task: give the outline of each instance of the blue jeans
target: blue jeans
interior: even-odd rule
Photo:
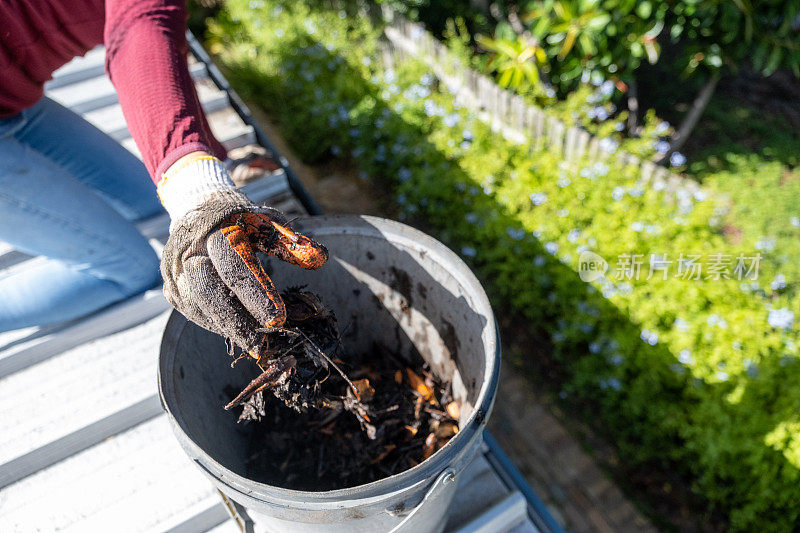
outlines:
[[[0,120],[0,239],[21,252],[41,257],[0,277],[0,332],[15,329],[64,321],[85,315],[157,285],[160,280],[159,261],[155,252],[135,227],[134,222],[163,212],[154,187],[141,161],[112,139],[74,113],[44,97],[39,103],[15,116]]]

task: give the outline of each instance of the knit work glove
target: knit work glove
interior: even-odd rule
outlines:
[[[285,215],[274,209],[256,206],[235,189],[221,162],[210,156],[202,156],[175,170],[171,169],[162,179],[158,189],[162,202],[172,217],[171,233],[164,249],[161,267],[166,299],[184,316],[206,329],[224,336],[255,358],[259,358],[266,333],[282,326],[286,318],[285,306],[275,286],[256,257],[256,252],[262,252],[307,269],[317,269],[327,261],[328,253],[325,247],[289,228]]]

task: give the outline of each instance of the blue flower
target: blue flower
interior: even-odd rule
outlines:
[[[615,201],[619,201],[624,197],[625,193],[625,189],[620,186],[618,186],[613,189],[612,193],[612,197]]]
[[[790,222],[793,227],[800,227],[800,218],[794,216],[790,218]]]
[[[547,242],[544,247],[546,251],[552,255],[556,254],[559,248],[558,244],[554,242]]]
[[[457,113],[451,113],[447,115],[446,115],[443,120],[444,124],[449,127],[454,127],[459,122],[460,118],[459,114]]]
[[[653,225],[647,224],[649,225],[645,225],[645,231],[650,234],[658,234],[660,231],[660,226],[657,224]]]
[[[470,142],[472,141],[465,140],[461,142],[460,147],[462,150],[466,150],[470,148],[472,143]]]
[[[569,242],[574,243],[580,238],[582,231],[576,228],[569,231],[567,238]]]
[[[405,98],[411,100],[419,100],[427,98],[430,94],[430,90],[426,87],[421,85],[413,85],[407,89],[404,93]]]
[[[601,121],[607,119],[607,114],[605,110],[602,106],[597,106],[590,109],[586,112],[587,117],[591,119],[597,119]],[[589,96],[591,97],[587,97],[587,103],[595,103],[596,99],[593,94]]]
[[[599,177],[606,176],[610,169],[605,163],[601,162],[597,162],[592,165],[592,169],[595,175]]]
[[[682,154],[678,152],[674,152],[670,157],[670,164],[674,167],[678,167],[684,165],[686,162],[686,158]]]
[[[772,251],[775,247],[775,240],[763,236],[760,240],[755,243],[755,248],[758,250],[767,252]]]
[[[689,330],[690,324],[682,318],[679,317],[675,319],[673,324],[675,328],[679,330],[680,331],[685,332]]]
[[[770,286],[774,291],[783,290],[786,286],[786,282],[784,274],[778,274],[770,284]]]
[[[686,370],[682,365],[676,364],[672,364],[668,366],[673,372],[679,375],[683,375],[686,371]]]
[[[309,20],[305,20],[304,22],[304,26],[308,32],[312,34],[316,32],[317,28],[313,21]]]
[[[430,117],[433,116],[440,116],[444,114],[444,109],[440,106],[429,100],[424,101],[424,110],[426,115]]]
[[[604,138],[599,141],[598,145],[600,149],[604,151],[609,153],[613,153],[617,150],[618,146],[618,142],[613,139],[609,138]]]
[[[537,206],[544,204],[547,200],[547,194],[540,192],[535,192],[530,195],[530,199],[533,204]]]
[[[473,134],[470,130],[466,129],[462,131],[462,138],[469,141],[473,140]]]
[[[463,247],[461,251],[462,255],[466,256],[467,257],[474,257],[478,254],[477,253],[476,249],[471,247],[467,246]]]
[[[599,91],[602,95],[607,97],[614,93],[614,84],[611,80],[607,80],[600,85]]]
[[[640,335],[641,339],[651,346],[658,344],[658,333],[647,329],[643,329]]]
[[[567,186],[570,185],[571,181],[568,177],[562,177],[557,181],[557,185],[562,188]]]
[[[404,183],[409,181],[412,177],[412,173],[410,169],[403,167],[398,172],[398,177],[400,181]]]
[[[508,227],[506,230],[508,235],[514,240],[522,240],[526,234],[523,229],[517,228]]]
[[[664,135],[669,131],[670,125],[667,121],[662,121],[656,126],[655,131],[658,135]]]
[[[768,322],[772,327],[780,329],[789,329],[793,326],[794,313],[786,307],[769,311]]]
[[[683,364],[688,365],[693,363],[693,358],[691,352],[687,349],[682,349],[678,357],[679,362]]]
[[[613,377],[600,381],[600,387],[603,389],[607,389],[609,388],[613,390],[617,391],[621,390],[622,386],[621,382],[616,378]]]
[[[668,142],[661,140],[654,142],[654,149],[655,149],[657,153],[662,154],[667,153],[665,152],[669,151],[670,146]]]

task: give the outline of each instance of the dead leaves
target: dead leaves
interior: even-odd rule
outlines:
[[[434,395],[434,391],[423,379],[410,368],[405,369],[406,378],[413,389],[426,401],[430,401]]]
[[[403,358],[393,353],[348,354],[340,340],[335,317],[314,294],[294,288],[292,293],[283,293],[288,319],[284,330],[267,333],[260,363],[264,372],[243,390],[228,406],[244,403],[240,421],[257,421],[248,426],[252,432],[247,475],[255,480],[298,490],[330,490],[371,482],[413,467],[432,456],[458,432],[459,404],[453,399],[449,384],[439,380],[421,359],[401,366]]]
[[[371,387],[369,379],[365,378],[363,379],[355,380],[352,382],[357,392],[357,400],[364,402],[368,402],[372,400],[375,393],[375,389]]]
[[[460,420],[460,406],[457,401],[452,401],[446,405],[446,410],[447,414],[453,419],[457,421]]]

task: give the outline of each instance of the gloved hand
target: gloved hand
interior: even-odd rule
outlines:
[[[222,187],[199,195],[200,203],[172,221],[171,232],[162,256],[162,271],[165,297],[182,314],[204,328],[224,336],[258,360],[266,332],[283,325],[286,317],[285,307],[272,281],[263,269],[256,256],[258,250],[307,269],[316,269],[323,265],[329,256],[325,247],[307,237],[293,232],[288,226],[285,216],[277,210],[252,204],[245,196],[232,188]],[[159,185],[159,193],[168,209],[171,203],[169,199],[177,189],[180,176],[167,176],[170,187]]]

